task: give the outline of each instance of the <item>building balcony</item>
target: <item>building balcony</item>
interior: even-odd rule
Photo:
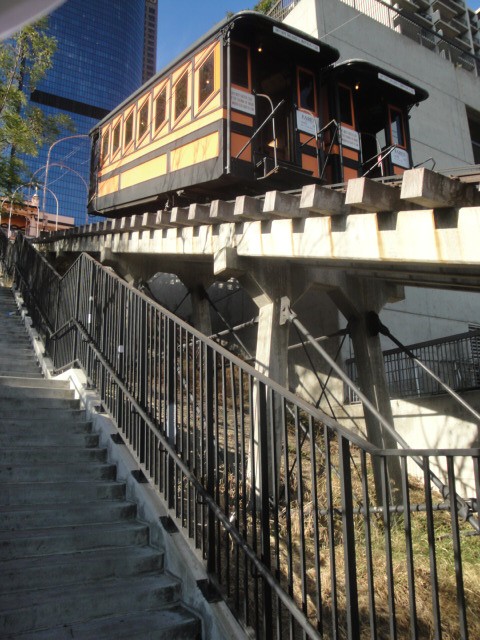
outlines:
[[[459,36],[460,32],[451,22],[444,19],[441,15],[439,9],[432,14],[433,22],[438,32],[442,31],[440,35],[443,35],[453,39],[454,38]]]
[[[457,8],[457,12],[461,14],[464,14],[467,8],[467,4],[466,2],[462,2],[462,0],[449,0],[451,4],[452,4]]]
[[[437,38],[435,36],[432,32],[421,29],[418,35],[420,44],[425,47],[431,50],[435,50]]]
[[[469,27],[466,22],[460,19],[456,18],[451,20],[451,24],[456,28],[459,30],[460,34],[463,34],[469,31]]]
[[[433,0],[432,4],[432,8],[435,12],[439,11],[444,20],[449,20],[453,18],[457,15],[457,9],[453,7],[448,2],[448,0],[444,1],[445,0]]]
[[[454,38],[454,43],[458,45],[461,49],[469,51],[471,50],[471,44],[467,33],[462,36]]]
[[[429,9],[430,5],[430,0],[415,0],[415,2],[418,7],[420,11],[426,11]]]
[[[475,70],[476,65],[473,56],[463,53],[454,58],[454,62],[456,66],[461,66],[466,70],[471,72]]]
[[[422,27],[428,28],[432,29],[432,19],[430,15],[428,14],[416,13],[414,17],[414,22]]]
[[[417,4],[411,0],[397,0],[393,6],[395,9],[400,10],[404,9],[411,12],[412,13],[416,14],[418,12],[419,8],[418,4]]]

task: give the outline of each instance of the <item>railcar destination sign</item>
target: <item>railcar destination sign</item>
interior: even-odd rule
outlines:
[[[307,40],[306,39],[296,35],[274,26],[273,28],[273,32],[285,38],[318,52],[320,51],[320,46]]]

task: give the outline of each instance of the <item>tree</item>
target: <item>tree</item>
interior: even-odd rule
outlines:
[[[30,96],[51,67],[53,55],[56,49],[56,39],[48,35],[48,24],[45,18],[35,24],[24,28],[7,41],[0,44],[0,193],[10,194],[22,183],[28,182],[29,178],[25,162],[20,156],[37,156],[41,147],[54,141],[65,130],[72,131],[71,118],[65,115],[46,115],[40,108],[33,105],[29,100]]]
[[[268,13],[268,12],[277,2],[277,0],[261,0],[254,6],[254,10],[263,13]]]

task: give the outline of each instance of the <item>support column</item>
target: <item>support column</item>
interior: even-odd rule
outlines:
[[[392,289],[385,283],[346,276],[344,288],[329,293],[349,322],[352,342],[353,344],[360,388],[381,415],[392,425],[394,424],[380,338],[372,332],[368,319],[368,313],[372,311],[378,313],[387,301],[391,299]],[[397,449],[397,443],[369,410],[365,408],[364,413],[368,440],[379,449]],[[390,493],[389,500],[395,502],[401,489],[401,473],[399,461],[389,457],[388,468],[390,483]],[[379,465],[374,465],[374,477],[378,503],[383,502],[380,471]]]
[[[281,322],[282,298],[290,294],[290,274],[288,268],[269,265],[254,265],[248,270],[248,275],[240,279],[241,283],[251,295],[259,310],[255,367],[263,374],[284,387],[288,387],[288,352],[289,322]],[[283,435],[282,421],[283,413],[282,398],[275,396],[273,407],[267,406],[266,417],[266,424],[262,423],[258,393],[265,392],[261,385],[260,389],[255,385],[253,396],[254,450],[250,455],[248,466],[248,476],[252,477],[252,456],[255,463],[255,486],[251,489],[255,491],[258,510],[266,498],[260,494],[262,464],[268,464],[268,483],[270,494],[278,495],[280,475],[279,470],[282,455]],[[260,460],[262,449],[259,445],[262,427],[269,429],[263,441],[267,443],[267,450]],[[273,465],[274,456],[277,463],[277,469]],[[270,429],[273,420],[274,430]]]
[[[197,284],[189,288],[191,298],[192,310],[192,323],[194,327],[208,337],[213,334],[210,310],[210,304],[207,297],[205,287],[201,284]]]

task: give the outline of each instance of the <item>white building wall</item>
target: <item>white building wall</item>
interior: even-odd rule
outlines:
[[[433,156],[439,170],[473,163],[473,152],[467,118],[467,107],[480,113],[480,79],[475,74],[454,66],[450,61],[379,22],[384,18],[379,14],[375,20],[355,10],[340,0],[300,0],[284,21],[335,47],[340,51],[340,61],[360,57],[406,78],[429,91],[430,98],[412,110],[410,122],[414,162],[419,163]],[[480,325],[480,295],[468,292],[446,291],[406,287],[404,301],[386,305],[381,314],[381,320],[401,342],[407,345],[468,331],[470,325]],[[303,391],[314,388],[314,380],[302,371]],[[372,0],[347,0],[352,3],[373,5]],[[385,349],[395,348],[389,339],[384,339],[382,343]],[[342,328],[345,324],[345,318],[339,316],[338,323]],[[351,356],[347,349],[344,353],[345,358]],[[315,389],[312,396],[319,392]]]

